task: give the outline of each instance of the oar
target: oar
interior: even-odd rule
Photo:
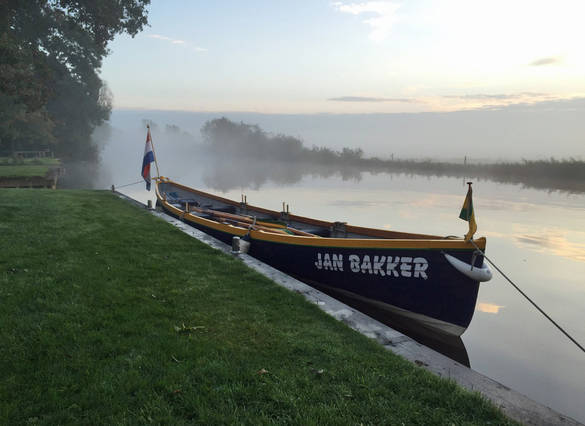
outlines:
[[[190,211],[195,211],[201,213],[205,213],[222,218],[234,220],[234,221],[243,223],[247,226],[254,223],[254,219],[246,216],[232,214],[210,209],[203,209],[198,207],[192,206],[187,205],[186,209],[188,213]],[[302,236],[315,237],[319,237],[319,236],[290,227],[286,227],[282,225],[274,224],[269,223],[260,221],[256,221],[257,226],[261,226],[267,230],[272,230],[269,228],[278,229],[285,229],[290,230],[293,234]],[[284,232],[283,233],[288,235],[288,233]]]
[[[260,225],[258,223],[254,224],[256,225],[245,222],[234,221],[235,224],[242,227],[247,227],[251,225],[255,230],[261,230],[274,233],[286,235],[290,235],[291,234],[285,231],[289,231],[295,235],[311,237],[320,237],[316,235],[309,233],[293,228],[289,227],[283,228],[272,228]]]
[[[241,227],[247,228],[247,227],[251,226],[252,229],[256,230],[260,230],[272,233],[280,234],[285,235],[291,235],[282,229],[272,228],[267,227],[256,224],[256,225],[243,222],[234,221],[235,224]]]

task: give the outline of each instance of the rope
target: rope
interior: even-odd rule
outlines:
[[[476,249],[482,253],[484,257],[519,293],[523,296],[542,314],[559,330],[577,346],[581,351],[585,352],[585,348],[580,344],[571,336],[559,325],[546,313],[526,294],[491,260],[485,254],[475,243],[472,238],[470,241]]]
[[[136,184],[144,182],[144,180],[140,180],[140,181],[119,186],[113,186],[117,189],[133,185],[137,185]]]

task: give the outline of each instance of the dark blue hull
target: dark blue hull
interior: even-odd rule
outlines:
[[[401,310],[420,315],[418,319],[433,328],[432,321],[426,321],[421,317],[426,317],[457,326],[464,331],[472,319],[478,294],[479,284],[459,273],[447,262],[440,250],[416,249],[391,249],[319,247],[292,246],[269,242],[253,240],[250,249],[251,255],[292,276],[318,287],[324,291],[333,295],[337,293],[358,298],[363,301],[369,301],[379,307],[386,305],[387,309],[397,312]],[[469,263],[472,256],[472,252],[449,252],[454,256]]]
[[[473,249],[415,248],[377,248],[317,246],[289,244],[252,238],[249,254],[270,265],[333,296],[341,295],[374,305],[395,314],[402,315],[426,327],[454,335],[462,335],[472,319],[477,299],[479,284],[454,269],[442,254],[447,253],[467,263],[472,263]],[[197,222],[185,221],[192,226],[230,245],[235,233],[214,229]],[[484,263],[481,255],[473,259],[476,267]],[[164,210],[177,217],[172,211]]]

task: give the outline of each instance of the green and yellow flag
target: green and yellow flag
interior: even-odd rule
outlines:
[[[462,208],[460,213],[459,218],[464,220],[469,223],[469,230],[465,237],[465,241],[469,241],[473,236],[477,229],[472,200],[472,191],[471,182],[468,182],[468,191]]]

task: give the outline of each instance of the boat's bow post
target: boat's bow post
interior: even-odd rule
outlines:
[[[476,260],[478,255],[482,255],[484,254],[480,251],[476,249],[473,253],[472,255],[471,264],[471,270],[473,270],[475,263]]]
[[[471,264],[468,264],[453,256],[441,251],[446,260],[457,270],[469,278],[475,281],[482,282],[489,281],[492,277],[492,273],[487,263],[482,259],[482,267],[475,267],[475,262],[478,255],[485,255],[478,247],[473,240],[473,236],[477,229],[477,225],[474,212],[472,198],[472,182],[467,182],[468,186],[468,190],[460,213],[459,218],[468,222],[470,228],[464,238],[465,243],[469,243],[477,249],[472,252]]]

